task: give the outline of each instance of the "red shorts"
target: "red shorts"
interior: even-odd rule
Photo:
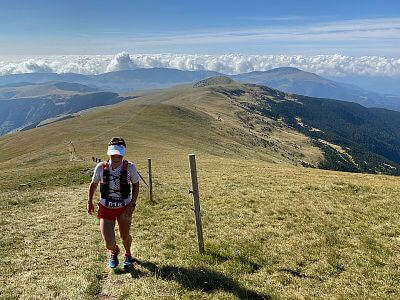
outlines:
[[[119,208],[115,208],[111,209],[106,207],[99,203],[98,204],[98,211],[97,218],[99,219],[116,220],[125,210],[128,206],[126,206]]]

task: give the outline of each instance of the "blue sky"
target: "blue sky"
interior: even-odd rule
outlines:
[[[292,54],[311,55],[336,53],[354,56],[373,55],[400,58],[400,1],[299,1],[217,1],[144,1],[82,1],[42,0],[18,1],[0,0],[0,56],[15,55],[95,55],[114,54],[124,51],[131,53],[156,53],[219,54],[232,53],[255,54]]]

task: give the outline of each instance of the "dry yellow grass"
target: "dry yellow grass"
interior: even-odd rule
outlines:
[[[205,257],[197,255],[197,251],[191,200],[187,192],[190,186],[186,157],[183,155],[173,162],[154,158],[155,188],[156,204],[149,204],[143,187],[133,224],[135,269],[128,273],[108,271],[107,260],[95,219],[85,214],[86,185],[78,185],[29,189],[24,191],[4,191],[1,195],[3,217],[1,223],[2,230],[1,297],[6,298],[18,297],[22,299],[45,298],[69,299],[98,297],[102,299],[155,299],[160,298],[239,299],[268,297],[280,299],[306,298],[325,299],[384,299],[394,299],[399,292],[399,267],[400,233],[397,220],[399,209],[398,178],[384,176],[352,174],[282,166],[251,160],[229,159],[203,155],[198,156],[198,164],[206,253]],[[143,169],[145,160],[137,163]]]

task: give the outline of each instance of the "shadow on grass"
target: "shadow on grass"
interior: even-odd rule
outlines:
[[[183,287],[188,290],[199,290],[210,293],[219,290],[223,290],[235,294],[240,299],[272,299],[271,295],[261,294],[244,288],[237,282],[218,272],[202,268],[189,268],[170,266],[169,265],[158,267],[155,263],[135,259],[135,263],[149,271],[151,275],[164,280],[172,280],[178,282]],[[137,269],[133,268],[127,271],[131,274],[132,278],[137,278],[143,276],[147,276],[149,275]]]

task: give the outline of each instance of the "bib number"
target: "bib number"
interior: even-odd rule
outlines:
[[[125,202],[124,199],[106,199],[105,203],[107,208],[120,208],[125,206]]]

